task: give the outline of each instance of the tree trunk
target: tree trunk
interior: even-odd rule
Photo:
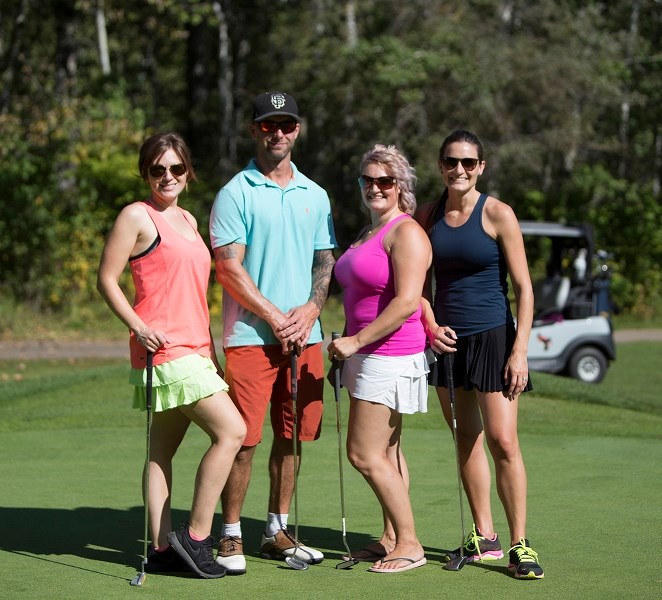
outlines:
[[[213,34],[213,29],[203,22],[196,25],[190,25],[187,47],[187,113],[188,117],[186,137],[194,156],[199,159],[203,159],[216,151],[216,142],[213,137],[209,135],[210,125],[214,120],[209,117],[210,78],[209,71],[209,65],[213,64],[213,53],[208,50],[213,46],[209,43]]]
[[[618,174],[620,178],[624,178],[627,171],[627,158],[630,154],[629,147],[630,94],[630,85],[629,80],[625,79],[623,99],[621,103],[621,116],[619,130],[619,138],[621,149],[620,159],[618,169]],[[638,34],[639,11],[640,5],[639,0],[633,0],[631,9],[629,34],[628,39],[626,60],[632,70]]]
[[[111,68],[108,47],[105,14],[104,0],[98,0],[96,11],[96,23],[99,49],[100,61],[103,75],[108,76],[111,72]]]
[[[66,103],[74,95],[77,82],[77,50],[75,46],[76,19],[77,13],[75,3],[70,0],[59,0],[54,3],[55,13],[56,35],[55,64],[55,88],[57,97],[62,103]]]
[[[224,8],[223,2],[214,2],[214,11],[219,20],[218,31],[218,57],[219,71],[217,84],[219,96],[219,119],[220,123],[219,148],[219,162],[221,173],[224,178],[234,170],[237,156],[236,133],[233,121],[234,108],[233,89],[233,66],[230,39],[228,29],[227,12]]]
[[[7,114],[10,108],[14,78],[19,68],[17,61],[23,45],[23,36],[25,23],[29,12],[29,0],[22,0],[18,12],[14,18],[14,26],[10,30],[11,32],[8,44],[1,43],[0,50],[6,46],[6,52],[0,54],[0,81],[2,85],[0,87],[0,114]]]

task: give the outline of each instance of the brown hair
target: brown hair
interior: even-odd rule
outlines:
[[[476,147],[478,158],[481,163],[484,159],[484,153],[482,144],[477,136],[473,133],[469,131],[461,129],[455,130],[444,139],[439,150],[439,159],[441,160],[445,155],[446,148],[452,143],[461,142],[466,142]]]
[[[169,149],[173,149],[187,169],[187,181],[197,181],[197,176],[193,167],[191,152],[188,146],[184,140],[179,134],[172,132],[156,133],[148,138],[142,145],[139,152],[138,167],[140,175],[145,181],[148,181],[148,168],[164,153]]]

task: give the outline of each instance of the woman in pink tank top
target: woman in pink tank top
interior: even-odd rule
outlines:
[[[407,159],[393,146],[377,145],[362,157],[359,181],[363,203],[370,213],[371,225],[364,228],[352,245],[338,260],[335,267],[336,278],[343,288],[346,323],[344,335],[329,345],[329,357],[344,361],[341,379],[350,396],[347,450],[350,462],[364,477],[377,496],[382,508],[385,527],[379,540],[352,554],[352,558],[375,563],[368,570],[379,573],[396,573],[426,564],[423,548],[417,538],[408,490],[409,484],[408,472],[400,444],[402,414],[427,411],[427,374],[429,370],[425,354],[426,337],[421,320],[421,298],[427,270],[431,263],[431,248],[425,231],[411,218],[416,206],[414,192],[415,174]]]
[[[144,572],[193,571],[202,578],[218,578],[226,575],[226,569],[214,561],[211,531],[216,504],[246,432],[245,424],[230,398],[217,361],[209,328],[209,317],[206,296],[211,264],[210,252],[198,232],[195,217],[178,206],[179,194],[196,178],[188,147],[178,134],[165,133],[152,136],[141,147],[138,164],[140,175],[150,185],[151,195],[147,200],[130,204],[120,212],[106,240],[98,272],[98,289],[111,309],[130,330],[131,370],[129,381],[134,384],[134,407],[146,409],[145,367],[147,352],[153,353],[153,390],[154,416],[150,427],[147,503],[152,542],[143,565]],[[172,460],[191,422],[201,427],[210,437],[210,445],[199,465],[188,525],[172,532],[170,509],[170,495],[172,487]],[[129,303],[118,282],[128,262],[131,267],[135,289],[135,302]]]

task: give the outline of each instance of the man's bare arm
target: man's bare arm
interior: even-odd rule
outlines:
[[[216,273],[216,279],[222,286],[240,305],[268,323],[275,332],[280,324],[286,320],[286,316],[261,293],[242,264],[246,247],[242,244],[232,243],[214,249],[214,253]]]
[[[320,313],[327,299],[331,277],[335,261],[332,250],[315,250],[313,258],[311,294],[309,298],[317,307]]]
[[[316,250],[313,257],[311,290],[309,298],[305,304],[293,308],[286,313],[287,320],[281,326],[278,331],[279,336],[288,343],[294,344],[298,349],[302,349],[307,343],[313,327],[327,299],[332,272],[335,261],[332,250]]]

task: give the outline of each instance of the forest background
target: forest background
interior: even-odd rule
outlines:
[[[17,307],[71,322],[91,320],[102,304],[95,288],[96,270],[106,233],[123,205],[146,196],[146,186],[137,174],[137,154],[142,141],[154,131],[177,130],[191,145],[199,179],[179,201],[195,215],[206,241],[209,210],[217,190],[251,158],[255,147],[247,131],[253,96],[267,90],[283,90],[295,96],[305,121],[293,156],[298,167],[329,191],[340,248],[345,248],[364,221],[356,179],[361,155],[375,143],[396,144],[417,168],[419,204],[438,199],[442,186],[436,163],[439,144],[455,127],[475,131],[485,144],[487,167],[479,188],[511,204],[519,218],[593,224],[597,246],[611,253],[613,297],[622,312],[644,320],[662,315],[662,48],[662,0],[573,1],[569,0],[225,0],[0,0],[0,310],[0,336],[11,336]],[[215,313],[221,298],[210,298]]]

